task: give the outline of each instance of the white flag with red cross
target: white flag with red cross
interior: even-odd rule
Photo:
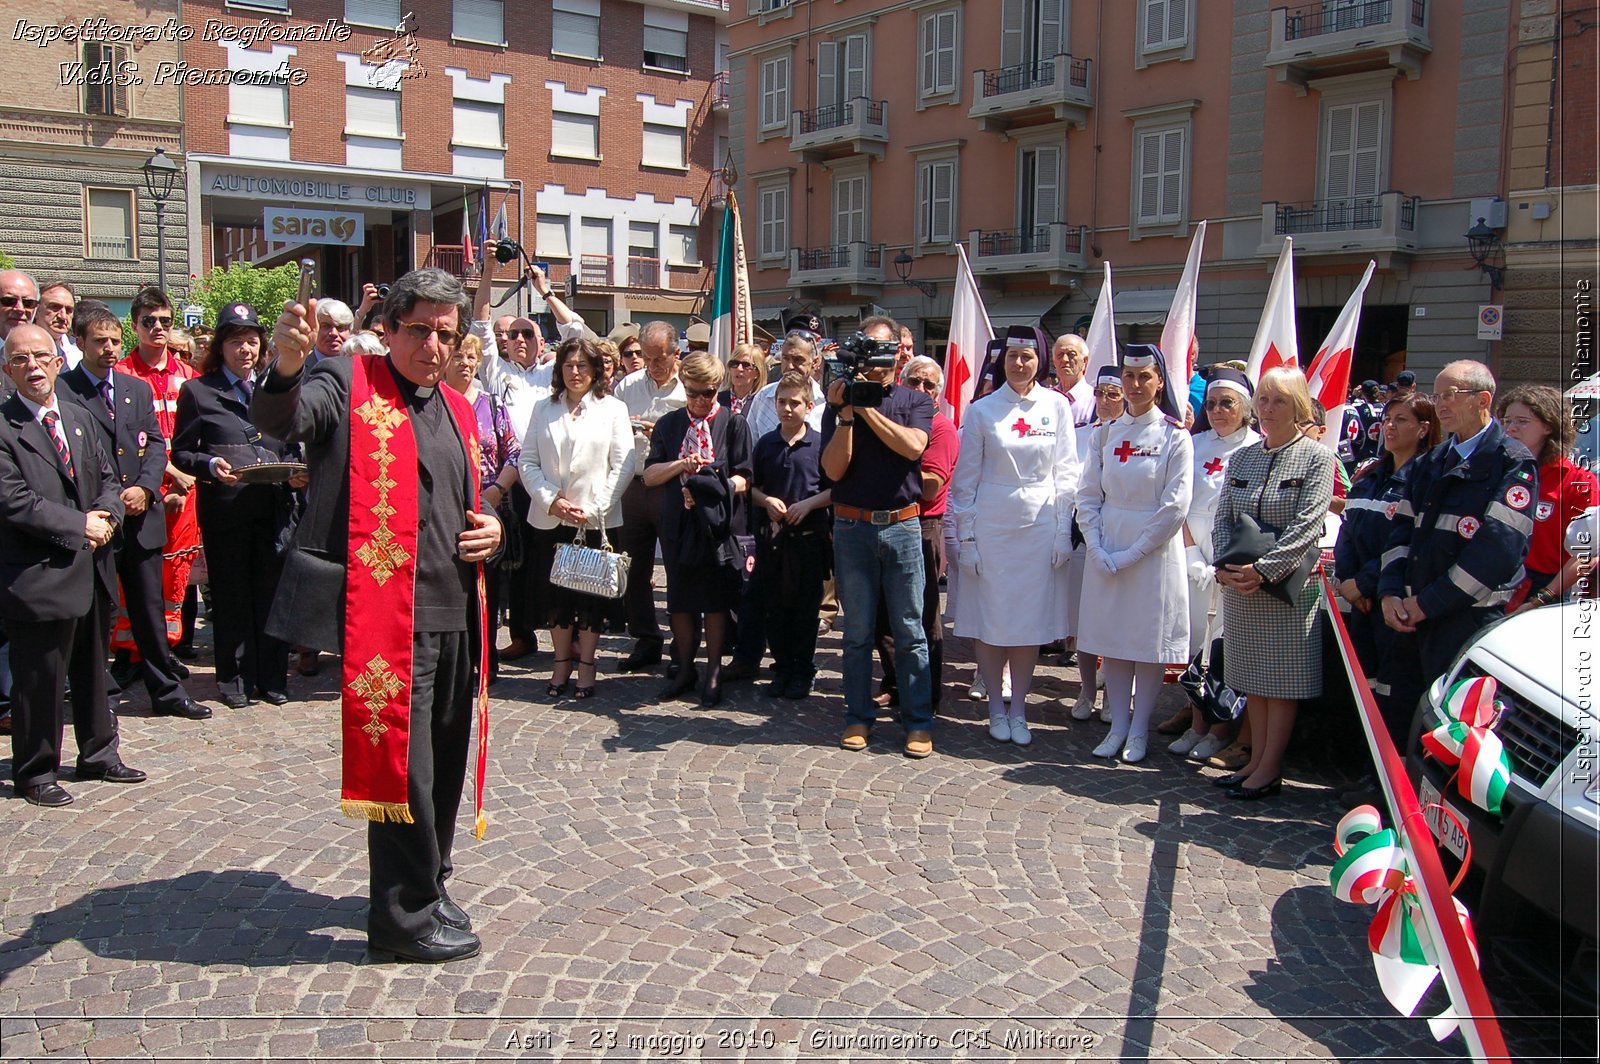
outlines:
[[[1356,340],[1363,298],[1375,268],[1375,261],[1370,261],[1368,266],[1310,365],[1307,374],[1309,389],[1312,397],[1320,400],[1326,409],[1325,428],[1322,442],[1331,449],[1337,449],[1348,394],[1354,348]]]
[[[1198,346],[1196,334],[1197,281],[1207,224],[1201,219],[1192,239],[1185,266],[1164,324],[1159,346],[1174,381],[1174,390],[1182,410],[1187,410],[1189,384],[1198,356]]]
[[[994,333],[967,258],[964,246],[957,243],[958,257],[947,352],[945,360],[944,388],[939,400],[939,408],[959,428],[966,409],[973,399],[979,362]]]
[[[1286,237],[1268,290],[1265,308],[1248,356],[1246,372],[1251,384],[1256,384],[1264,372],[1279,366],[1299,367],[1295,318],[1294,273],[1292,250],[1292,238]]]

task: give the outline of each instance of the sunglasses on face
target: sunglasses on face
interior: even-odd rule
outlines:
[[[755,363],[743,360],[735,360],[728,363],[729,368],[750,369],[756,369]]]
[[[423,323],[403,323],[398,326],[400,331],[407,334],[420,345],[426,343],[430,335],[436,338],[438,345],[443,348],[454,348],[458,342],[458,338],[454,330],[435,329]]]
[[[25,310],[31,311],[37,308],[40,301],[36,298],[32,298],[13,295],[0,296],[0,306],[7,308],[14,308],[19,305]]]
[[[930,378],[913,377],[906,380],[905,382],[907,386],[921,390],[925,390],[932,393],[936,393],[939,388],[939,382]]]
[[[518,338],[530,342],[538,335],[536,330],[532,329],[519,329],[517,330],[511,330],[508,335],[514,338]]]
[[[1102,388],[1094,390],[1094,394],[1097,398],[1111,400],[1119,400],[1123,398],[1122,389]]]
[[[1207,399],[1204,403],[1205,409],[1232,409],[1237,408],[1238,404],[1234,399]]]
[[[164,329],[170,328],[174,320],[172,316],[167,316],[145,315],[140,318],[140,323],[144,328],[149,329],[159,328]]]
[[[688,398],[700,399],[713,398],[717,393],[717,389],[713,388],[699,389],[685,387],[685,393]]]

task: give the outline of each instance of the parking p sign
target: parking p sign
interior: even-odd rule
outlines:
[[[1502,339],[1503,323],[1503,305],[1491,304],[1493,305],[1480,305],[1478,315],[1477,339],[1482,340],[1488,340],[1497,341]]]
[[[204,308],[200,305],[186,302],[182,307],[183,322],[186,329],[190,329],[200,326],[203,320],[203,314]]]

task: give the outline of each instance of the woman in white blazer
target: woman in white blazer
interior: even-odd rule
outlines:
[[[576,698],[585,700],[595,694],[595,657],[599,639],[614,611],[612,600],[556,587],[548,579],[558,546],[580,534],[590,546],[600,546],[604,529],[622,525],[620,497],[631,480],[636,459],[626,405],[610,395],[600,350],[590,340],[575,338],[563,342],[557,350],[551,396],[533,409],[518,466],[523,485],[532,500],[527,518],[534,531],[528,559],[535,597],[530,615],[551,632],[555,660],[546,693],[553,700],[566,694],[577,665]],[[577,630],[577,655],[573,655],[573,633]]]

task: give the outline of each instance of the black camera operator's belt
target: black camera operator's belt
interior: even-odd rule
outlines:
[[[876,526],[887,526],[918,517],[920,513],[920,504],[914,503],[896,510],[873,510],[863,509],[848,505],[835,503],[833,509],[836,516],[841,518],[864,521]]]

